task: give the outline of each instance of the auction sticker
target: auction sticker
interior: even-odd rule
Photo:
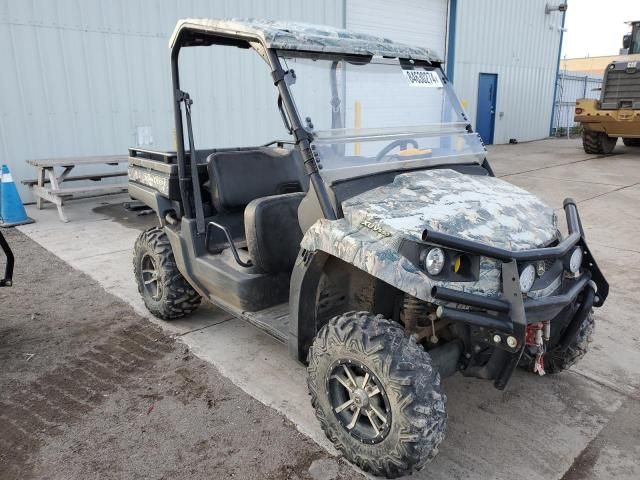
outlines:
[[[441,88],[443,85],[441,79],[435,71],[417,70],[408,70],[402,69],[403,73],[407,80],[410,86],[418,87],[437,88]]]

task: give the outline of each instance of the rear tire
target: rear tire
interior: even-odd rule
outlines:
[[[623,138],[622,140],[624,145],[630,147],[640,147],[640,138]]]
[[[437,454],[437,447],[444,438],[447,423],[446,396],[442,393],[439,374],[432,364],[430,356],[396,323],[366,312],[350,312],[334,318],[319,331],[308,354],[308,386],[313,407],[324,432],[345,457],[367,472],[393,479],[421,468]]]
[[[135,277],[139,291],[148,310],[155,316],[164,320],[171,320],[183,317],[192,313],[201,304],[201,297],[186,280],[178,270],[170,243],[164,231],[158,227],[154,227],[141,233],[135,243],[133,263]]]
[[[610,154],[613,150],[617,142],[617,137],[610,137],[605,134],[607,133],[592,131],[584,129],[582,133],[582,143],[585,152],[589,154]]]

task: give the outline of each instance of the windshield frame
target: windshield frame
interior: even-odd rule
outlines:
[[[403,127],[355,128],[347,128],[343,127],[319,130],[313,130],[313,119],[307,119],[304,127],[311,138],[311,145],[316,146],[333,144],[334,148],[344,148],[344,143],[388,140],[392,141],[405,138],[409,139],[417,134],[421,137],[434,137],[450,134],[469,138],[478,134],[473,131],[467,115],[453,88],[439,62],[382,57],[331,54],[279,49],[275,51],[279,61],[288,66],[285,60],[289,58],[330,61],[334,63],[342,61],[356,65],[366,65],[372,63],[387,65],[405,70],[420,68],[436,71],[442,82],[444,90],[443,96],[447,98],[450,107],[457,117],[456,121]],[[389,171],[416,170],[438,166],[469,164],[482,165],[486,160],[486,149],[480,139],[481,153],[475,153],[479,158],[471,158],[469,154],[453,154],[446,156],[431,158],[412,158],[390,161],[376,165],[372,164],[341,168],[336,170],[326,169],[319,170],[324,181],[331,185],[336,182]],[[335,99],[337,75],[336,69],[331,67],[331,91]],[[286,87],[291,93],[294,103],[296,95],[291,86],[294,82]],[[296,114],[300,119],[303,115],[296,104]]]

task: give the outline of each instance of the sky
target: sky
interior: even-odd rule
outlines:
[[[565,19],[565,27],[568,31],[564,32],[562,58],[573,58],[612,55],[618,54],[622,44],[622,36],[629,31],[629,27],[623,22],[633,20],[640,20],[640,0],[567,0],[568,7]],[[554,0],[549,2],[555,4],[560,2]]]

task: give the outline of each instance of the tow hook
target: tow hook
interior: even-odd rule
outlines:
[[[545,345],[545,341],[550,340],[550,320],[538,323],[527,325],[525,340],[526,346],[533,347],[536,353],[533,372],[541,376],[545,375],[544,363]]]

